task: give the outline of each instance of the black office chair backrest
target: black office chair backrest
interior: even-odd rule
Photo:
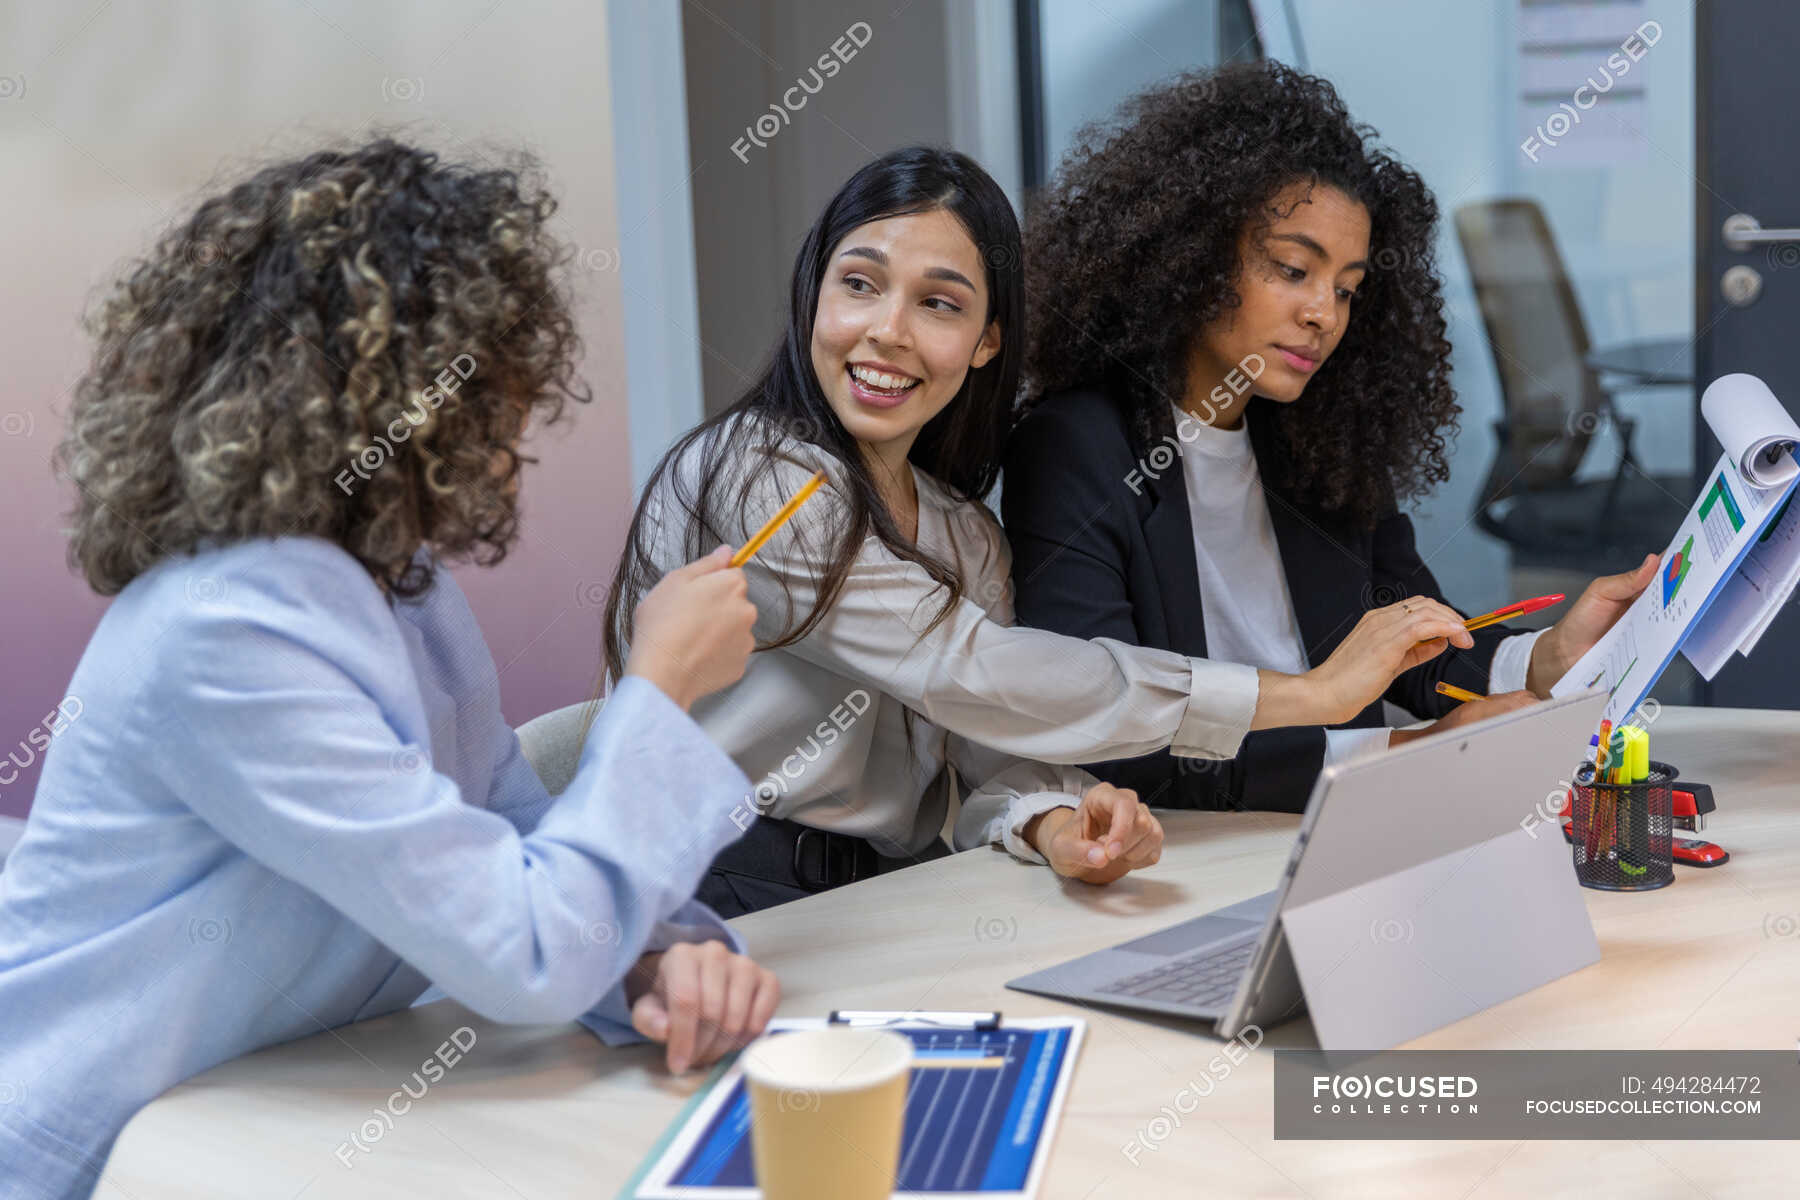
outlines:
[[[1553,236],[1537,202],[1523,198],[1500,198],[1463,206],[1455,212],[1456,230],[1469,268],[1500,383],[1503,405],[1517,478],[1496,482],[1506,491],[1540,489],[1570,482],[1585,454],[1605,398],[1596,373],[1583,361],[1590,348],[1587,330]]]

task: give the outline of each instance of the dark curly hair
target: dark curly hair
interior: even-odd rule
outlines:
[[[590,398],[574,373],[581,345],[557,274],[569,255],[545,229],[555,205],[529,155],[493,170],[443,163],[433,154],[383,136],[355,149],[329,149],[264,167],[211,198],[126,269],[87,321],[98,347],[80,382],[55,462],[79,490],[69,557],[97,593],[112,595],[160,559],[217,542],[311,534],[339,543],[393,596],[417,596],[431,585],[433,569],[414,554],[426,542],[445,559],[500,562],[517,532],[517,439],[534,413],[546,424],[560,418],[566,400]]]
[[[1364,525],[1448,478],[1446,433],[1454,434],[1459,410],[1451,384],[1442,295],[1433,252],[1438,206],[1417,174],[1372,145],[1373,130],[1353,122],[1331,83],[1275,63],[1245,63],[1179,77],[1128,100],[1114,120],[1087,126],[1027,222],[1026,259],[1029,282],[1025,408],[1057,391],[1093,386],[1124,395],[1133,409],[1132,434],[1140,454],[1175,430],[1170,405],[1183,395],[1186,353],[1197,332],[1237,304],[1240,237],[1272,224],[1274,198],[1290,184],[1330,185],[1362,202],[1371,217],[1371,270],[1358,289],[1345,335],[1295,403],[1271,407],[1282,453],[1274,482],[1296,499],[1349,513]]]

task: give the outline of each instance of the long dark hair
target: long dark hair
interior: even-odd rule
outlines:
[[[683,557],[689,561],[720,543],[752,489],[767,482],[790,438],[810,443],[834,460],[839,471],[843,517],[820,558],[819,601],[808,614],[791,614],[785,629],[761,648],[788,646],[811,631],[836,599],[860,546],[871,533],[896,557],[921,566],[945,594],[939,620],[960,600],[964,589],[955,569],[920,549],[902,534],[883,500],[854,439],[834,414],[813,369],[810,347],[818,298],[833,248],[854,229],[881,219],[944,210],[958,219],[979,250],[989,291],[986,325],[999,322],[1000,351],[983,367],[970,370],[957,396],[920,431],[908,459],[964,501],[980,502],[994,485],[1018,387],[1022,357],[1023,289],[1019,225],[1008,198],[982,167],[963,153],[928,147],[909,147],[887,153],[858,170],[833,197],[809,231],[794,263],[788,324],[760,378],[730,406],[684,434],[662,457],[644,487],[609,594],[605,616],[606,674],[617,680],[623,669],[632,611],[663,569],[654,559],[645,514],[662,487],[682,532]],[[691,452],[699,455],[698,470],[671,470]]]
[[[1129,402],[1138,453],[1175,431],[1170,407],[1184,392],[1186,351],[1199,330],[1236,307],[1241,233],[1271,223],[1271,200],[1290,183],[1330,185],[1362,202],[1371,218],[1371,268],[1356,295],[1343,339],[1298,400],[1257,415],[1274,424],[1281,453],[1270,478],[1294,498],[1348,514],[1364,525],[1449,477],[1446,449],[1459,409],[1452,389],[1441,283],[1433,256],[1438,206],[1419,175],[1375,146],[1374,131],[1353,121],[1331,83],[1275,63],[1254,63],[1177,77],[1128,101],[1112,121],[1086,128],[1028,223],[1031,295],[1056,301],[1032,305],[1026,364],[1028,407],[1050,393],[1082,387],[1106,388]]]

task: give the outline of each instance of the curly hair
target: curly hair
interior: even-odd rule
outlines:
[[[530,155],[493,170],[439,162],[436,155],[382,136],[355,149],[328,149],[264,167],[211,198],[124,269],[86,321],[97,348],[79,384],[55,462],[78,488],[69,558],[100,595],[115,594],[158,560],[216,543],[289,535],[323,536],[353,554],[391,596],[416,596],[430,587],[434,568],[417,550],[427,542],[442,558],[500,562],[517,533],[518,440],[532,415],[554,423],[568,399],[590,399],[575,373],[580,344],[559,275],[570,254],[545,229],[555,206]]]
[[[1276,196],[1292,184],[1333,186],[1364,204],[1371,219],[1371,269],[1357,292],[1345,336],[1297,400],[1266,415],[1278,432],[1277,484],[1295,499],[1346,512],[1363,525],[1448,478],[1446,434],[1455,434],[1457,414],[1434,250],[1437,204],[1418,175],[1371,144],[1375,132],[1352,121],[1331,83],[1275,63],[1247,63],[1179,77],[1128,100],[1114,120],[1087,126],[1032,214],[1025,238],[1030,297],[1026,353],[1026,409],[1052,392],[1098,387],[1125,396],[1139,453],[1175,431],[1170,405],[1183,395],[1187,350],[1199,331],[1237,305],[1241,239],[1273,224]]]

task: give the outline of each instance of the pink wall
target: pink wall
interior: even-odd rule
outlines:
[[[322,136],[366,137],[372,122],[458,159],[524,144],[540,156],[563,203],[560,232],[593,262],[617,261],[605,8],[595,4],[497,15],[489,2],[371,5],[323,1],[290,7],[171,4],[151,6],[12,5],[0,7],[0,175],[6,182],[8,220],[0,224],[0,363],[0,478],[7,486],[0,535],[0,758],[15,753],[58,700],[104,606],[66,566],[62,524],[71,496],[48,468],[72,387],[89,352],[78,318],[114,265],[189,211],[215,177],[273,156],[304,152]],[[498,664],[507,718],[515,722],[584,697],[599,663],[600,595],[619,549],[631,493],[617,276],[596,270],[578,280],[591,406],[574,406],[564,426],[528,437],[528,451],[542,460],[524,477],[524,537],[500,568],[459,570]],[[0,791],[0,814],[24,814],[37,779],[36,764]]]

